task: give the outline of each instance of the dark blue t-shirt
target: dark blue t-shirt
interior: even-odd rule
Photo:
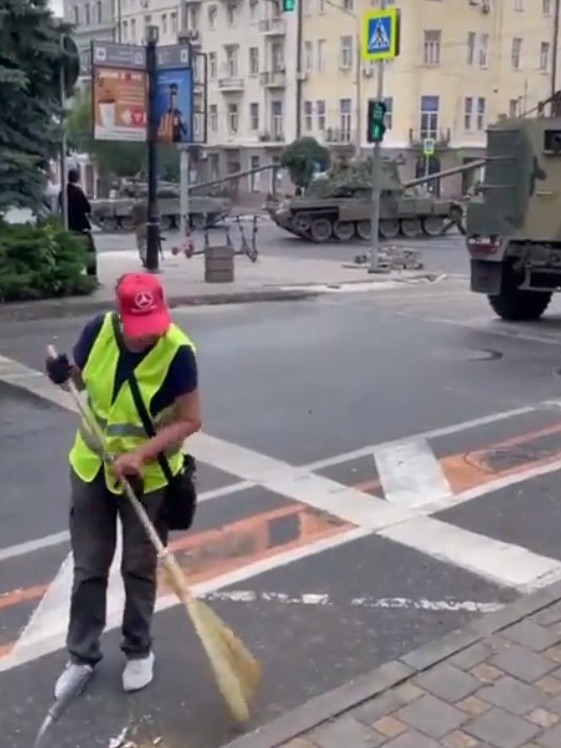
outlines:
[[[151,414],[154,418],[163,410],[172,405],[179,396],[195,391],[198,385],[198,372],[196,358],[190,345],[180,346],[171,364],[167,375],[162,386],[153,398],[151,404]],[[81,370],[86,366],[87,360],[103,324],[105,315],[100,314],[88,322],[84,328],[74,348],[73,355],[76,366]],[[117,366],[112,401],[114,401],[122,385],[152,348],[138,353],[127,351],[121,352]]]

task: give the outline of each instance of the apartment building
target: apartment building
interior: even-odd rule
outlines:
[[[90,71],[90,47],[91,41],[112,41],[116,39],[118,24],[115,13],[114,0],[63,0],[62,8],[64,20],[75,27],[74,37],[80,53],[81,63],[81,77],[88,78]]]
[[[115,0],[116,37],[127,43],[142,42],[146,25],[158,24],[162,43],[174,43],[179,32],[188,30],[197,49],[207,54],[208,84],[208,140],[205,152],[212,174],[276,163],[283,146],[299,135],[312,135],[336,152],[350,155],[358,149],[367,153],[365,117],[368,99],[376,96],[376,66],[361,62],[358,46],[361,34],[360,20],[365,11],[380,6],[380,0],[304,0],[293,12],[281,13],[280,0]],[[401,55],[384,66],[384,94],[388,108],[388,129],[383,147],[388,154],[399,159],[404,178],[455,166],[482,155],[485,142],[485,127],[500,116],[528,111],[549,94],[554,83],[561,87],[561,76],[553,76],[556,0],[386,0],[385,5],[401,8]],[[436,140],[436,152],[427,165],[421,150],[425,138]],[[446,191],[459,192],[460,181],[448,180]],[[257,175],[251,182],[250,189],[261,190],[265,187]]]

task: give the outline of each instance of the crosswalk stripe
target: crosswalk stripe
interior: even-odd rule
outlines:
[[[410,507],[418,507],[448,498],[453,494],[440,463],[424,438],[419,440],[405,441],[393,447],[374,448],[374,458],[386,501]]]

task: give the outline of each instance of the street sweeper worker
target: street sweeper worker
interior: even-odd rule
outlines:
[[[201,428],[197,365],[194,343],[171,320],[161,284],[154,275],[134,272],[123,276],[116,285],[116,312],[95,316],[85,326],[73,350],[73,363],[64,352],[46,359],[46,370],[53,384],[64,385],[70,378],[87,396],[87,420],[80,423],[69,457],[71,472],[70,542],[74,561],[74,573],[67,638],[69,661],[55,686],[55,698],[90,676],[101,659],[100,639],[106,623],[106,597],[109,572],[116,548],[117,516],[122,521],[123,537],[121,572],[125,591],[121,649],[126,658],[122,687],[128,692],[145,688],[153,678],[154,655],[152,649],[151,630],[157,587],[157,555],[118,479],[124,475],[132,485],[154,525],[165,534],[165,505],[171,489],[182,478],[185,456],[180,449],[184,440]],[[99,443],[86,425],[94,417],[104,434],[104,452],[115,457],[113,465],[104,464]],[[148,436],[145,426],[149,416],[153,436]],[[143,404],[137,407],[139,393]]]

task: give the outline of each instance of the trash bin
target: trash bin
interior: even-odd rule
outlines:
[[[204,264],[205,270],[204,279],[206,283],[230,283],[234,281],[234,251],[233,247],[226,245],[218,245],[216,246],[209,246],[205,249],[204,256]]]

